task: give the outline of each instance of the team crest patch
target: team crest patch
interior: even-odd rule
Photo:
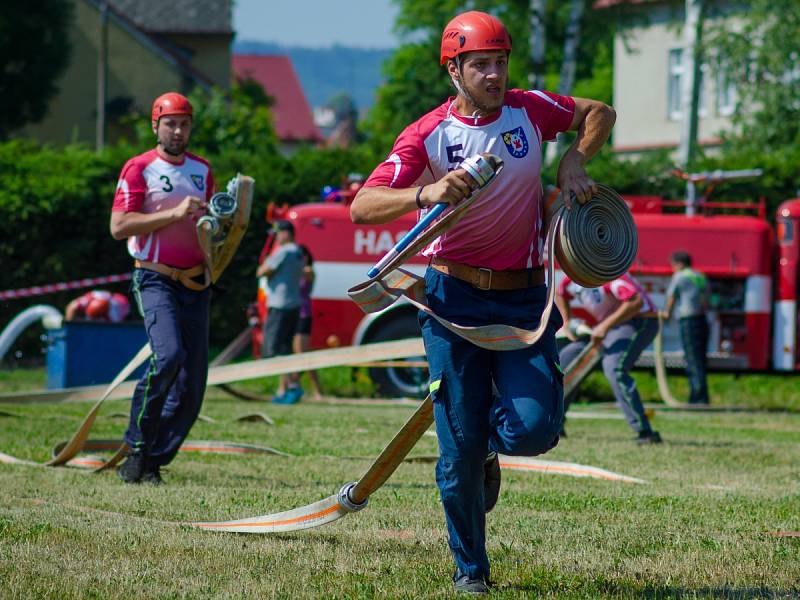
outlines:
[[[507,149],[512,156],[516,158],[522,158],[527,154],[529,146],[523,129],[521,126],[512,130],[502,133],[502,137]]]
[[[204,180],[203,176],[199,175],[192,174],[191,179],[195,186],[199,191],[204,191]]]

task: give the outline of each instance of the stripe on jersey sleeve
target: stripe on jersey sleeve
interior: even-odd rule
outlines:
[[[146,166],[141,164],[140,156],[128,161],[122,169],[116,190],[113,204],[112,211],[117,212],[127,212],[140,211],[143,205],[147,188],[143,173],[143,167]]]
[[[447,113],[447,105],[443,104],[406,128],[397,138],[390,154],[386,160],[376,167],[365,183],[365,187],[384,186],[395,188],[407,188],[415,185],[426,169],[430,166],[428,153],[425,144],[426,138],[442,123]]]
[[[555,94],[538,90],[523,91],[519,90],[512,90],[507,95],[510,105],[524,107],[531,122],[540,132],[542,141],[553,141],[557,134],[568,130],[574,118],[575,102],[572,97]]]

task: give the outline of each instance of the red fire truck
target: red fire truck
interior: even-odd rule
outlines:
[[[710,338],[708,352],[710,368],[730,370],[769,370],[792,371],[800,368],[798,353],[797,302],[800,219],[800,199],[787,200],[777,210],[775,228],[767,220],[763,199],[757,204],[708,201],[711,185],[716,181],[742,176],[742,172],[715,172],[685,176],[692,191],[695,182],[709,183],[708,194],[699,200],[671,201],[649,196],[626,196],[639,231],[639,251],[631,271],[646,286],[659,306],[664,306],[664,295],[671,273],[668,258],[673,251],[683,249],[693,257],[694,267],[708,275],[711,289]],[[294,223],[298,242],[307,246],[313,256],[316,280],[312,296],[313,325],[312,346],[318,348],[375,342],[420,335],[415,308],[401,301],[380,313],[365,315],[347,296],[347,289],[367,278],[366,273],[417,221],[413,213],[386,225],[353,225],[348,212],[356,188],[340,193],[337,201],[268,208],[268,220],[287,219]],[[369,373],[382,393],[396,395],[416,395],[427,376],[417,368],[373,368]],[[683,360],[677,324],[673,321],[664,328],[664,353],[668,366],[682,366]],[[265,315],[263,282],[259,290],[259,324],[254,329],[254,349],[260,346],[260,325]],[[406,267],[422,275],[427,261],[418,255]],[[644,353],[640,365],[652,364],[652,354]],[[679,205],[687,210],[674,212]],[[718,214],[724,208],[728,214]]]

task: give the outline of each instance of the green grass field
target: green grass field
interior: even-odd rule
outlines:
[[[0,598],[418,598],[451,596],[451,562],[431,463],[407,462],[371,499],[369,508],[323,528],[282,535],[219,534],[190,529],[180,523],[254,516],[305,505],[336,492],[342,484],[356,479],[411,413],[409,406],[299,404],[291,407],[237,401],[212,388],[203,411],[218,423],[198,422],[190,437],[267,445],[291,453],[293,457],[183,454],[165,472],[165,487],[125,486],[112,474],[90,475],[76,470],[0,465]],[[649,481],[641,485],[533,473],[505,472],[500,502],[488,518],[488,545],[496,598],[800,598],[800,538],[775,536],[776,531],[800,532],[800,406],[794,378],[719,375],[712,378],[713,402],[773,409],[769,412],[690,413],[656,409],[654,425],[666,439],[662,446],[639,448],[616,410],[580,403],[570,418],[567,438],[545,458],[601,467]],[[10,416],[0,416],[0,450],[22,458],[45,461],[53,444],[73,433],[90,403],[0,405]],[[336,369],[324,372],[323,384],[345,395],[369,394],[369,387],[356,370]],[[127,409],[127,402],[110,402],[99,417],[92,437],[120,437],[126,420],[109,415]],[[31,387],[43,373],[0,373],[0,391]],[[267,412],[277,424],[232,423],[231,418],[255,411]],[[435,455],[436,438],[424,435],[411,455]],[[646,401],[655,399],[655,386],[647,373],[636,373]],[[602,380],[593,379],[585,397],[608,400]],[[271,380],[248,384],[249,389],[270,390]],[[675,393],[682,389],[683,380],[673,377]]]

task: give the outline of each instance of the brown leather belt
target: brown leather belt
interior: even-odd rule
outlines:
[[[180,269],[157,263],[147,261],[135,260],[134,267],[154,271],[166,276],[174,281],[178,281],[187,288],[194,291],[204,291],[210,284],[210,280],[209,273],[204,264],[197,265],[188,269]],[[205,282],[201,284],[193,280],[193,278],[205,274]]]
[[[486,290],[511,290],[527,288],[544,284],[545,280],[544,268],[509,270],[499,271],[486,268],[475,267],[435,257],[431,261],[430,266],[437,271],[464,281],[479,289]]]

